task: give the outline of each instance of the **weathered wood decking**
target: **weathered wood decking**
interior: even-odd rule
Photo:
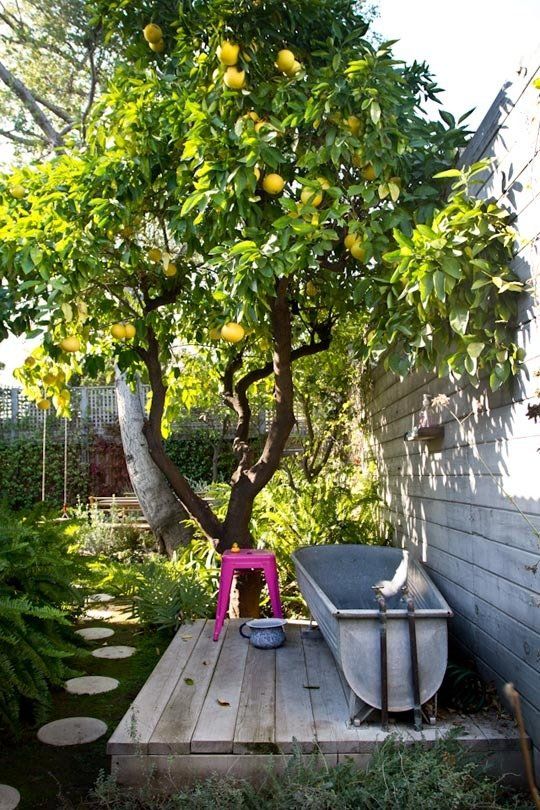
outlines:
[[[302,635],[300,622],[287,625],[287,643],[278,650],[257,650],[238,634],[239,620],[227,622],[217,643],[212,640],[213,622],[200,620],[178,632],[108,743],[108,753],[112,755],[112,767],[121,782],[135,785],[151,772],[164,788],[216,773],[229,773],[253,779],[261,778],[272,761],[277,768],[285,766],[294,749],[307,756],[317,749],[330,766],[350,756],[361,766],[366,765],[374,749],[387,735],[375,724],[355,728],[349,726],[347,700],[341,678],[328,647],[321,637]],[[391,730],[410,741],[424,739],[427,745],[456,725],[463,726],[462,741],[493,761],[497,769],[507,771],[519,767],[518,740],[510,723],[456,717],[455,721],[441,723],[436,727],[426,727],[423,733],[416,732],[406,723],[396,723]]]

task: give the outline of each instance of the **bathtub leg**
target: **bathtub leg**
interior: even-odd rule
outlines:
[[[350,723],[355,726],[359,726],[367,719],[374,709],[358,697],[351,688],[349,696],[349,705]]]

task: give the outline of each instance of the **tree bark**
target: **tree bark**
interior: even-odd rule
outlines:
[[[190,517],[173,493],[165,477],[150,456],[147,442],[143,434],[145,415],[139,391],[132,392],[121,372],[116,368],[115,385],[122,442],[131,483],[145,517],[155,536],[161,550],[170,558],[178,547],[188,545],[192,536],[192,529],[182,523]]]

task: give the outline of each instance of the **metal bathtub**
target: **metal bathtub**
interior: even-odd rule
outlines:
[[[418,666],[420,703],[425,704],[439,690],[447,665],[447,619],[453,615],[451,609],[419,563],[410,558],[404,563],[404,552],[397,548],[360,545],[326,545],[299,548],[293,555],[299,587],[316,622],[351,690],[350,703],[351,720],[358,724],[375,709],[381,709],[381,651],[380,641],[381,615],[373,586],[383,580],[392,580],[400,564],[405,566],[407,591],[414,603],[414,620]],[[397,712],[415,708],[409,620],[406,603],[401,592],[386,599],[387,710]]]

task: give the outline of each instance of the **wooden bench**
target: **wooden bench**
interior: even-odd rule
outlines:
[[[89,496],[89,504],[91,509],[107,512],[112,515],[117,515],[121,520],[110,524],[113,528],[118,528],[127,526],[131,526],[145,530],[151,530],[144,516],[139,502],[136,496],[132,493],[128,493],[120,496]]]

